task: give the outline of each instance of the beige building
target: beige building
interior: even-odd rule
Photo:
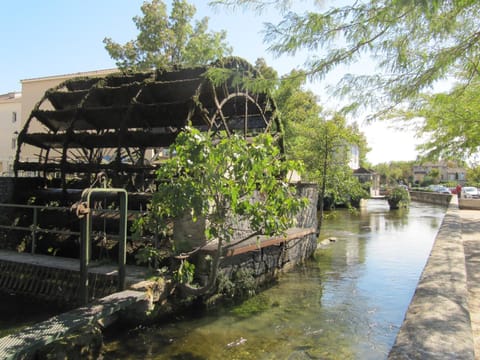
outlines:
[[[103,76],[119,71],[116,69],[105,69],[107,70],[102,70],[69,74],[43,77],[21,80],[22,89],[21,96],[21,117],[20,130],[23,129],[32,111],[35,107],[42,99],[46,91],[57,86],[68,79],[79,77],[88,77]],[[22,150],[22,160],[27,161],[36,161],[37,157],[33,148],[29,152],[29,146]],[[40,126],[38,122],[34,122],[33,126]],[[36,131],[40,129],[33,129]]]
[[[5,94],[0,94],[0,176],[13,176],[13,166],[17,150],[17,139],[19,134],[22,130],[36,104],[40,102],[46,91],[71,78],[87,76],[91,77],[98,76],[104,76],[116,72],[116,69],[103,70],[61,75],[21,80],[22,88],[22,92],[13,92]],[[37,161],[35,151],[21,151],[25,161]],[[38,122],[35,123],[38,127]]]
[[[446,162],[440,162],[436,163],[426,163],[413,166],[413,175],[415,183],[422,183],[427,175],[428,177],[432,172],[438,172],[439,178],[437,179],[441,182],[446,182],[450,181],[457,182],[461,184],[464,184],[466,180],[466,169],[459,167],[454,164],[450,164]]]
[[[3,176],[11,176],[13,173],[13,166],[17,145],[17,138],[21,128],[22,104],[22,98],[21,93],[15,92],[0,95],[0,174]]]

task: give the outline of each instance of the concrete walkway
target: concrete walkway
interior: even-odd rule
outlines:
[[[480,359],[480,210],[459,210],[460,217],[462,222],[462,239],[465,253],[467,277],[468,297],[468,303],[474,343],[475,355],[475,359]]]
[[[389,360],[396,359],[480,359],[480,210],[459,210],[457,199],[454,195],[438,233],[430,255],[395,343],[388,357]]]
[[[126,290],[108,296],[98,300],[90,305],[73,310],[53,317],[47,320],[25,328],[18,332],[7,336],[0,339],[0,359],[4,360],[29,359],[34,358],[34,352],[55,341],[58,340],[88,324],[93,324],[100,320],[135,304],[145,304],[145,309],[148,304],[148,297],[146,293],[137,291]]]

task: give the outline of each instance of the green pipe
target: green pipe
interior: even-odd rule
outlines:
[[[89,188],[82,191],[81,202],[86,204],[87,208],[90,209],[90,202],[93,195],[102,195],[116,193],[120,196],[120,203],[119,246],[118,271],[118,291],[125,290],[126,246],[127,222],[128,194],[124,188]],[[81,223],[81,243],[80,266],[80,299],[83,304],[87,304],[89,300],[88,289],[89,291],[88,275],[88,271],[91,255],[91,232],[92,226],[90,210],[82,219]]]

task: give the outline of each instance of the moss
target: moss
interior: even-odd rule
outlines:
[[[217,290],[217,294],[223,294],[225,297],[233,299],[242,299],[247,298],[252,296],[256,294],[257,283],[252,269],[240,268],[234,272],[230,276],[224,273],[220,273],[217,280],[218,285]]]
[[[100,358],[103,341],[102,333],[99,327],[92,325],[87,325],[68,336],[58,341],[54,342],[37,352],[35,359],[47,360],[54,359],[96,359]]]
[[[240,305],[234,308],[232,312],[236,315],[243,318],[248,318],[253,315],[267,310],[276,304],[272,303],[268,297],[262,294],[257,295],[246,300]]]

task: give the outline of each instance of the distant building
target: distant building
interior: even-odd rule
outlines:
[[[370,196],[372,197],[379,196],[380,194],[380,175],[372,170],[369,170],[362,167],[358,168],[353,173],[358,179],[361,184],[369,182],[370,184]]]
[[[0,95],[0,174],[3,176],[9,176],[13,175],[13,167],[17,146],[17,138],[21,128],[22,104],[22,97],[20,92],[12,92],[10,93]]]
[[[20,127],[20,131],[26,123],[32,111],[37,104],[43,97],[46,91],[56,86],[69,79],[79,77],[99,77],[118,72],[118,69],[105,69],[107,70],[102,70],[59,75],[35,78],[21,80],[22,89],[21,96],[21,106],[22,112]],[[37,155],[33,152],[37,150],[27,148],[22,150],[21,154],[24,161],[37,161]],[[39,122],[34,122],[31,126],[40,126]]]
[[[447,162],[439,162],[437,163],[429,162],[413,166],[413,174],[414,182],[418,184],[423,182],[426,176],[428,176],[434,171],[438,171],[439,176],[438,180],[441,182],[453,181],[462,184],[466,183],[466,169]]]
[[[360,150],[358,146],[356,145],[350,145],[350,156],[349,167],[352,169],[358,169],[360,166]]]

